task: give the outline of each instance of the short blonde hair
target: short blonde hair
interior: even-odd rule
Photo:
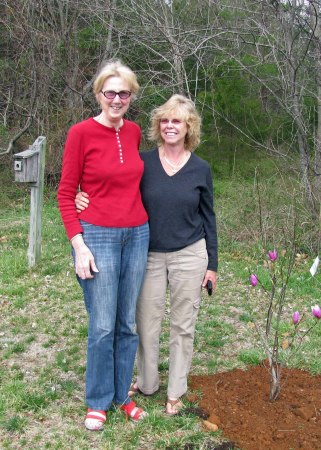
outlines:
[[[185,139],[185,148],[193,152],[200,142],[201,126],[201,119],[193,102],[183,95],[175,94],[166,102],[162,105],[154,109],[151,114],[151,124],[149,132],[149,136],[150,140],[155,141],[160,145],[164,143],[163,142],[160,131],[160,120],[169,116],[186,122],[188,130]]]
[[[100,93],[102,88],[104,84],[107,79],[114,76],[119,77],[128,84],[131,92],[135,95],[139,90],[139,85],[135,74],[129,67],[125,65],[119,60],[112,60],[103,64],[100,69],[94,81],[93,86],[93,91],[96,96]]]

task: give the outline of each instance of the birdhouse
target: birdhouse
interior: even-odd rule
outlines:
[[[14,164],[15,182],[37,182],[38,173],[39,153],[38,149],[35,149],[31,147],[31,148],[19,153],[14,154]]]

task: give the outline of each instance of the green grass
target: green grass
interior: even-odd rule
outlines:
[[[150,412],[147,421],[135,425],[126,421],[119,410],[109,412],[108,423],[103,433],[88,433],[84,428],[84,381],[86,358],[87,319],[80,288],[74,275],[69,246],[56,206],[54,193],[46,193],[43,216],[42,257],[37,267],[30,269],[27,264],[29,191],[23,188],[16,190],[9,188],[0,205],[2,213],[0,224],[0,421],[0,448],[9,450],[26,448],[41,449],[154,450],[194,448],[201,449],[212,448],[222,442],[221,433],[204,432],[200,420],[195,416],[168,417],[163,414],[168,370],[169,315],[165,316],[161,337],[160,373],[162,389],[152,397],[138,397],[139,405]],[[258,336],[253,326],[254,316],[261,324],[266,310],[267,298],[262,289],[254,291],[249,300],[248,289],[248,274],[261,269],[267,251],[281,242],[284,212],[292,205],[288,187],[295,182],[272,176],[270,165],[266,175],[272,181],[262,187],[263,229],[259,227],[258,213],[252,177],[227,177],[217,182],[216,207],[220,240],[220,263],[218,285],[215,295],[210,298],[204,293],[196,327],[192,374],[209,374],[259,363],[265,356]],[[288,288],[284,313],[280,328],[284,340],[292,331],[291,316],[293,310],[305,311],[305,328],[314,323],[309,307],[320,302],[320,273],[311,278],[309,269],[316,254],[311,243],[316,229],[307,218],[303,207],[298,212],[302,225],[299,235],[301,253],[307,256],[297,259]],[[308,370],[314,374],[321,374],[319,351],[321,326],[316,326],[289,360],[289,365]],[[263,235],[267,249],[262,243]],[[287,228],[290,221],[287,215]]]
[[[247,365],[258,365],[264,358],[264,354],[261,352],[255,349],[251,349],[249,350],[245,350],[240,352],[239,356],[239,360],[243,363]]]

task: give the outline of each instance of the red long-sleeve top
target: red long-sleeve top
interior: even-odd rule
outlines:
[[[139,187],[144,168],[144,164],[139,155],[139,148],[141,137],[141,131],[139,125],[125,119],[122,127],[117,131],[113,128],[107,127],[90,118],[71,127],[68,133],[65,146],[61,179],[58,190],[58,203],[63,222],[69,239],[83,231],[80,223],[80,219],[94,225],[110,227],[129,227],[142,225],[149,219],[142,203]],[[89,194],[90,202],[88,208],[80,213],[76,212],[74,200],[79,186],[81,190]]]

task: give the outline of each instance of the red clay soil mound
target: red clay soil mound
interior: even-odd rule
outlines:
[[[242,450],[321,450],[321,376],[313,376],[307,372],[295,369],[283,369],[282,386],[279,398],[271,403],[269,399],[269,371],[267,367],[257,366],[244,371],[240,369],[235,369],[229,372],[219,373],[209,376],[190,376],[190,389],[203,392],[199,407],[209,415],[209,421],[216,423],[223,432],[224,438],[234,442]]]

